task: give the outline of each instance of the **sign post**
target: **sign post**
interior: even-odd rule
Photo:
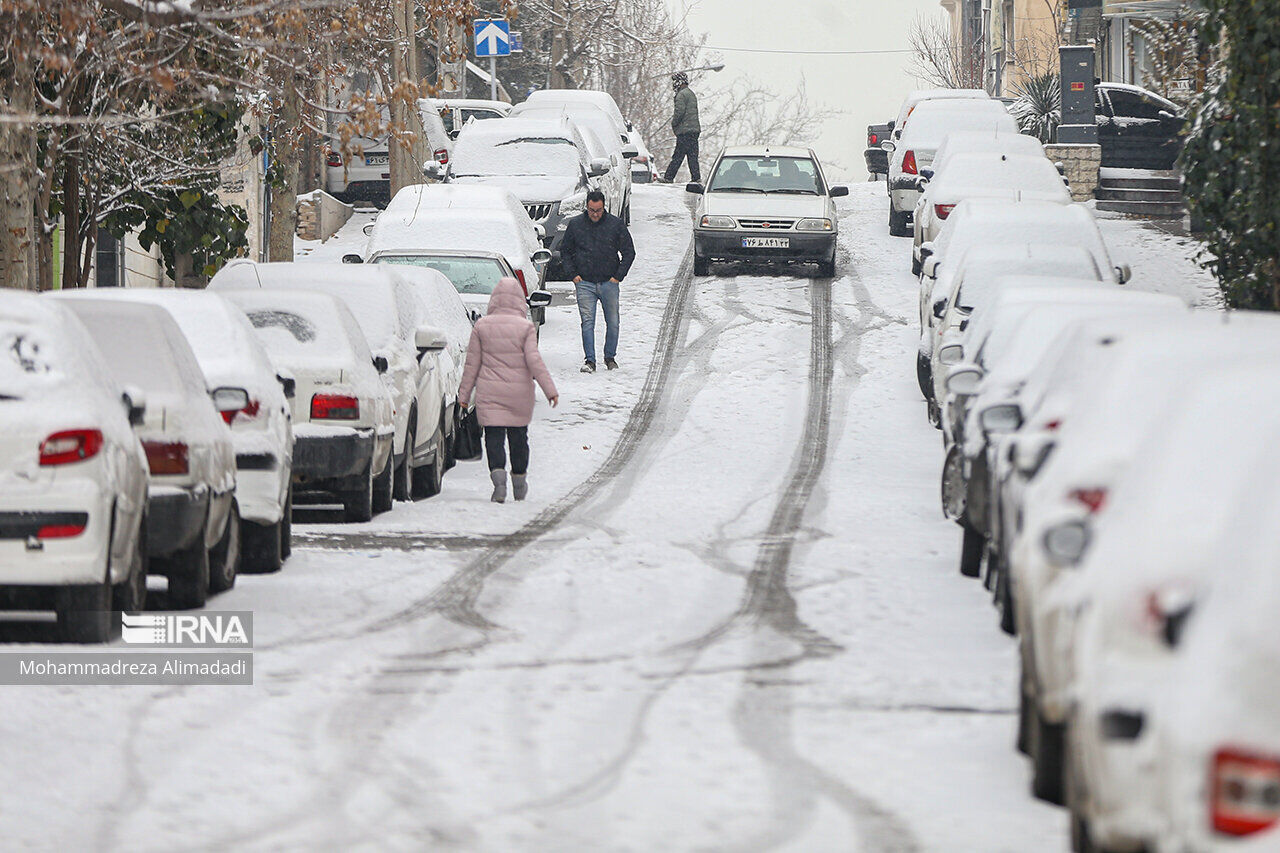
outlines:
[[[511,36],[508,21],[502,19],[474,21],[475,54],[477,58],[489,58],[490,89],[491,99],[497,101],[496,57],[510,55],[512,51]]]

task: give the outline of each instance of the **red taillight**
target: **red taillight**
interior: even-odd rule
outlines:
[[[1069,497],[1074,500],[1082,504],[1092,513],[1097,513],[1105,504],[1108,492],[1106,488],[1092,488],[1090,489],[1077,489],[1070,492]]]
[[[904,174],[918,175],[918,167],[914,151],[908,150],[904,156],[902,169]]]
[[[1245,836],[1270,828],[1280,819],[1280,761],[1229,748],[1222,748],[1215,753],[1211,770],[1211,818],[1213,829],[1219,833],[1234,836]]]
[[[36,535],[37,539],[46,539],[69,538],[77,536],[83,533],[86,527],[84,524],[62,524],[60,525],[46,525],[39,528]]]
[[[1061,424],[1060,420],[1055,419],[1050,421],[1045,424],[1044,429],[1049,432],[1056,432],[1060,428]]]
[[[185,474],[189,472],[188,449],[186,443],[172,442],[142,441],[147,458],[150,471],[153,475],[166,475]]]
[[[312,420],[327,419],[356,420],[360,418],[359,399],[353,396],[345,395],[315,394],[311,402],[311,416]]]
[[[45,439],[40,446],[39,462],[41,466],[55,466],[84,460],[95,456],[102,447],[103,439],[101,431],[94,429],[79,429],[54,433]]]
[[[435,160],[442,164],[448,164],[449,160],[449,154],[447,150],[442,148],[434,151],[433,154]]]
[[[343,167],[343,159],[340,153],[331,151],[327,155],[326,163],[328,167]]]
[[[528,297],[528,291],[525,276],[522,270],[515,270],[515,275],[521,286],[526,298]]]
[[[946,220],[954,209],[956,205],[952,204],[939,204],[935,206],[935,213],[938,218],[942,220]]]
[[[251,420],[257,417],[260,412],[260,405],[259,401],[250,399],[249,404],[244,409],[222,412],[221,414],[226,424],[231,425],[233,421],[238,416],[245,420]]]
[[[875,147],[878,143],[878,135],[874,133],[869,133],[868,138],[868,147]]]

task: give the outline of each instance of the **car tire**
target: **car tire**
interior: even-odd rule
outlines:
[[[73,643],[103,643],[110,639],[113,627],[112,590],[105,577],[101,583],[66,587],[59,590],[57,604],[57,623],[60,639]]]
[[[710,275],[710,263],[709,259],[695,253],[694,260],[693,269],[695,276],[706,276]]]
[[[999,624],[1002,631],[1011,636],[1017,636],[1017,627],[1016,614],[1011,591],[1007,569],[998,551],[992,551],[989,558],[995,561],[997,574],[995,581],[994,595],[1000,619]]]
[[[442,433],[444,437],[445,461],[445,471],[447,472],[456,466],[457,460],[457,456],[455,452],[455,439],[458,431],[456,418],[453,418],[454,430]],[[442,412],[448,412],[450,407],[442,401]]]
[[[1063,776],[1065,752],[1065,725],[1049,723],[1045,720],[1036,703],[1032,700],[1029,715],[1028,745],[1033,766],[1032,793],[1037,798],[1055,805],[1064,805],[1064,792]]]
[[[826,278],[834,278],[836,274],[836,258],[834,252],[830,259],[819,264],[819,277]]]
[[[280,553],[282,561],[288,558],[292,551],[292,516],[293,502],[292,487],[290,486],[286,494],[286,501],[280,524]]]
[[[163,567],[162,572],[168,579],[168,601],[171,608],[178,609],[193,609],[203,607],[207,600],[210,589],[210,554],[204,543],[208,520],[204,523],[191,545],[161,561]]]
[[[919,387],[922,394],[927,402],[932,396],[932,380],[930,363],[927,357],[918,351],[917,354],[917,378]]]
[[[209,553],[209,564],[210,568],[209,587],[211,592],[224,592],[234,587],[241,559],[242,546],[241,539],[241,523],[237,505],[234,499],[226,521],[222,537]]]
[[[631,207],[629,199],[623,210],[623,223],[629,226],[631,223]]]
[[[962,520],[961,525],[963,531],[960,561],[960,575],[976,579],[980,574],[985,541],[983,535]]]
[[[1031,753],[1030,746],[1031,721],[1030,719],[1032,703],[1026,692],[1024,680],[1020,671],[1019,686],[1019,693],[1017,730],[1015,744],[1017,751],[1029,757]]]
[[[890,206],[888,220],[888,228],[890,236],[901,237],[908,237],[912,236],[912,230],[910,224],[910,213],[898,213]]]
[[[375,514],[383,513],[391,510],[393,506],[393,492],[394,456],[390,452],[382,472],[373,481],[372,508]]]
[[[912,271],[912,275],[917,277],[921,275],[922,271],[922,262],[913,255],[911,267]]]
[[[374,515],[373,500],[374,476],[372,470],[372,459],[368,468],[363,486],[358,489],[341,493],[340,498],[344,508],[344,520],[348,522],[361,523],[370,521]]]
[[[147,587],[146,583],[147,573],[146,542],[146,521],[145,516],[140,522],[134,550],[131,559],[129,575],[112,589],[112,608],[118,611],[140,611],[145,608]]]
[[[442,424],[436,436],[436,448],[434,457],[431,463],[414,469],[413,492],[415,499],[429,498],[439,494],[442,488],[446,453],[444,446],[445,437]]]
[[[408,427],[406,431],[404,457],[400,465],[395,468],[393,480],[393,499],[401,501],[411,501],[411,485],[413,450],[416,444],[416,410],[410,414]]]

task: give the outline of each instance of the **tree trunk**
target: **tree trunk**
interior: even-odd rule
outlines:
[[[79,261],[79,251],[82,239],[81,227],[82,223],[81,182],[80,161],[77,156],[69,156],[67,162],[62,181],[62,202],[63,234],[61,278],[60,287],[64,290],[75,289],[78,283]]]
[[[35,190],[34,185],[36,150],[34,126],[28,124],[0,123],[0,286],[28,290],[38,290],[37,231],[35,217]],[[13,88],[1,102],[7,111],[19,115],[29,115],[33,112],[34,84],[32,68],[18,67],[11,81]]]
[[[286,71],[279,114],[274,120],[272,136],[275,169],[281,180],[279,185],[272,185],[267,257],[271,262],[292,261],[297,220],[297,192],[300,155],[299,132],[300,103],[296,87],[296,75],[291,71]]]

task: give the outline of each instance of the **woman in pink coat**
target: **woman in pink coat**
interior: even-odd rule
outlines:
[[[507,495],[505,441],[510,446],[513,496],[519,502],[527,495],[527,471],[529,459],[528,430],[535,403],[535,380],[554,408],[558,402],[558,392],[538,350],[535,326],[527,317],[527,305],[520,282],[507,276],[499,281],[490,298],[486,316],[477,321],[471,337],[459,392],[459,400],[469,400],[475,388],[477,414],[484,431],[486,449],[493,487],[492,501],[502,503]]]

